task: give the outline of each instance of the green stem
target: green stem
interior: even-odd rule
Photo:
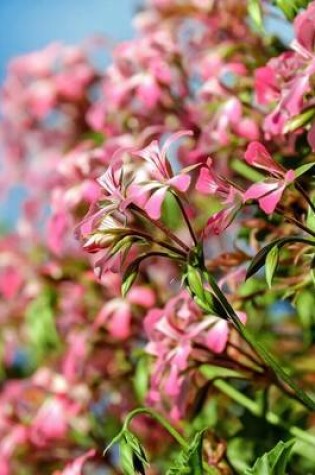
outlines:
[[[233,323],[235,327],[244,339],[255,352],[271,370],[277,380],[280,379],[288,385],[293,391],[297,399],[310,410],[315,411],[315,402],[300,388],[297,385],[274,358],[257,339],[255,335],[246,327],[242,323],[233,308],[224,295],[211,274],[205,269],[204,274],[213,290],[214,293],[219,300],[226,313],[229,320]]]
[[[127,430],[130,423],[132,419],[138,415],[143,414],[149,415],[163,426],[172,436],[184,449],[188,449],[188,444],[178,431],[161,415],[152,409],[146,408],[137,408],[129,413],[126,418],[123,426],[122,431]]]
[[[258,417],[262,417],[262,412],[260,406],[255,402],[236,389],[225,381],[221,380],[217,380],[212,383],[218,389],[245,408],[254,415]],[[265,415],[265,419],[271,424],[285,428],[290,434],[298,439],[315,447],[315,436],[295,426],[291,426],[283,421],[281,417],[271,411],[267,411]]]
[[[315,208],[314,204],[307,194],[304,190],[302,185],[297,181],[296,180],[295,185],[296,189],[298,190],[305,200],[309,205],[315,215]]]
[[[183,217],[195,246],[196,246],[198,242],[193,228],[191,224],[187,214],[185,210],[184,206],[180,198],[174,193],[173,194],[173,195],[179,207]]]
[[[135,205],[132,205],[130,208],[143,218],[145,219],[158,228],[170,239],[177,244],[187,253],[190,251],[190,248],[173,233],[172,233],[170,229],[165,226],[160,220],[154,220],[149,217],[142,209]]]

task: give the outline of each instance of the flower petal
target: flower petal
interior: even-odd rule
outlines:
[[[158,220],[161,216],[161,210],[162,206],[168,187],[164,186],[163,186],[153,193],[147,202],[144,208],[149,217],[154,220]]]

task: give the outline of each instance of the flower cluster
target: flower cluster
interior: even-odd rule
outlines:
[[[94,64],[93,49],[106,47],[106,42],[94,39],[77,48],[57,44],[11,61],[1,92],[0,146],[4,151],[2,189],[9,199],[11,190],[22,186],[26,195],[14,230],[0,236],[0,317],[2,340],[0,351],[0,475],[46,473],[57,475],[78,475],[85,472],[121,473],[116,450],[103,451],[122,423],[124,428],[113,441],[119,443],[123,473],[147,473],[148,458],[153,461],[150,473],[190,473],[242,474],[264,450],[269,450],[279,438],[293,435],[314,446],[307,409],[315,407],[311,397],[313,336],[315,211],[313,183],[314,169],[314,117],[313,90],[315,2],[301,10],[294,20],[295,39],[288,50],[276,39],[262,33],[259,16],[276,13],[269,1],[255,2],[228,0],[150,0],[135,18],[136,38],[112,47],[110,65],[103,70]],[[293,472],[306,474],[314,471],[311,450],[296,451]],[[132,422],[132,427],[148,449],[148,455],[128,426],[142,410],[156,419],[154,423],[143,415]],[[263,421],[256,441],[250,414]],[[172,443],[167,431],[183,446],[181,455]],[[274,351],[284,365],[280,366],[268,352]],[[192,434],[209,423],[211,431]],[[239,460],[245,446],[247,459]],[[176,460],[169,470],[169,459]]]

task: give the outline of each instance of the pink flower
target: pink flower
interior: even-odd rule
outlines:
[[[10,300],[15,298],[23,285],[24,279],[23,275],[19,268],[11,265],[6,265],[2,271],[1,269],[0,278],[0,292],[6,300]]]
[[[132,315],[131,308],[128,302],[127,302],[122,299],[119,298],[111,300],[104,305],[97,316],[94,324],[94,328],[98,328],[101,326],[106,325],[109,332],[113,337],[120,340],[124,340],[128,338],[131,334],[131,323]]]
[[[244,194],[244,202],[253,199],[258,200],[259,205],[262,210],[267,214],[272,214],[276,208],[282,197],[285,188],[295,180],[295,174],[293,170],[288,170],[282,179],[277,180],[275,179],[266,180],[265,182],[258,183],[251,185],[248,189]]]
[[[282,176],[284,170],[271,156],[264,146],[259,142],[254,141],[249,144],[247,148],[244,156],[247,163],[252,166],[258,168],[262,169],[274,175],[278,176]]]
[[[276,78],[276,74],[273,68],[269,66],[263,66],[265,67],[258,68],[255,72],[255,88],[257,100],[259,104],[265,105],[279,98],[279,89]]]
[[[178,296],[171,299],[163,309],[153,309],[149,311],[144,321],[144,327],[149,340],[146,351],[155,357],[154,373],[151,379],[151,387],[148,400],[153,404],[160,404],[165,394],[172,402],[172,415],[179,417],[183,415],[189,391],[189,374],[187,370],[189,363],[193,361],[196,353],[195,344],[201,344],[214,353],[222,353],[226,347],[229,331],[227,322],[213,315],[203,316],[201,312],[186,291],[182,291]]]
[[[201,167],[199,175],[196,184],[196,190],[204,194],[209,195],[217,195],[221,197],[226,197],[229,192],[230,186],[228,185],[222,180],[218,177],[212,168],[212,159],[208,159],[207,167]]]
[[[294,28],[297,41],[307,50],[311,53],[314,54],[315,38],[315,3],[311,2],[306,10],[301,12],[295,19],[294,24]]]
[[[230,206],[219,211],[210,216],[203,231],[203,236],[208,237],[212,235],[219,235],[227,229],[230,225],[234,219],[238,209],[237,210],[234,206]]]
[[[45,445],[50,442],[62,439],[66,436],[69,426],[69,418],[75,414],[76,410],[76,406],[71,404],[66,400],[61,397],[53,397],[46,400],[40,408],[33,421],[30,430],[30,437],[33,443],[40,447]]]
[[[52,475],[82,475],[83,466],[89,458],[93,458],[96,454],[96,450],[92,449],[90,450],[84,454],[78,457],[72,462],[70,463],[61,471],[54,472],[54,474]]]
[[[231,224],[240,208],[242,203],[243,198],[240,192],[235,188],[227,183],[217,175],[212,169],[212,160],[208,159],[208,167],[202,167],[199,174],[196,185],[196,189],[203,194],[212,195],[220,198],[224,207],[223,209],[215,213],[209,218],[202,234],[206,237],[212,235],[219,235]]]
[[[182,131],[170,136],[165,142],[160,151],[160,149],[157,141],[153,141],[145,148],[135,153],[144,159],[148,164],[150,173],[153,179],[146,184],[140,184],[132,197],[137,203],[138,198],[144,197],[149,193],[149,197],[144,199],[144,209],[150,217],[155,220],[159,219],[161,215],[162,204],[168,191],[172,190],[176,193],[185,193],[189,187],[191,179],[185,170],[174,176],[172,168],[167,158],[167,152],[174,141],[182,137],[192,135],[192,131]]]
[[[156,300],[156,296],[154,292],[151,288],[137,285],[134,285],[128,293],[127,298],[127,299],[131,304],[140,306],[144,308],[152,308],[155,304]]]
[[[250,186],[244,194],[243,198],[245,202],[252,199],[258,200],[259,206],[265,213],[269,214],[273,213],[282,197],[285,188],[295,180],[295,174],[293,170],[285,171],[270,155],[263,145],[258,142],[252,142],[248,147],[245,153],[245,160],[251,165],[269,172],[273,176],[262,182],[256,183]]]

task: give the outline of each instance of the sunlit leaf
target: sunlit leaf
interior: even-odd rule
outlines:
[[[245,475],[286,475],[286,470],[289,460],[292,448],[295,442],[296,441],[292,440],[285,443],[281,441],[270,451],[266,453],[261,457],[257,459],[253,467],[249,469],[245,470]]]

